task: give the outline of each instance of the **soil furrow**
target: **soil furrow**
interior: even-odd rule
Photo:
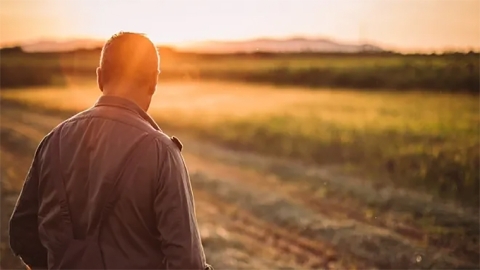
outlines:
[[[238,233],[245,236],[247,235],[257,240],[261,248],[274,246],[278,252],[278,256],[290,255],[294,258],[295,262],[303,265],[303,267],[322,268],[330,269],[333,265],[340,266],[340,262],[336,262],[340,256],[331,245],[324,243],[316,242],[286,230],[273,224],[265,222],[253,216],[239,207],[217,199],[212,199],[210,194],[201,191],[196,193],[196,197],[199,197],[199,207],[205,202],[216,205],[218,213],[228,218],[229,223],[227,227]],[[341,268],[346,268],[359,267],[359,263],[347,266],[343,264]]]
[[[372,263],[378,268],[408,268],[412,267],[427,268],[432,266],[444,268],[460,267],[469,268],[473,265],[452,257],[446,252],[429,247],[415,245],[396,235],[392,235],[390,232],[369,226],[364,226],[348,220],[338,220],[316,213],[297,204],[285,200],[277,194],[258,189],[254,190],[246,187],[235,181],[228,180],[212,179],[207,175],[196,173],[191,176],[194,189],[214,194],[219,199],[238,206],[251,213],[256,217],[269,223],[274,224],[288,230],[293,234],[297,233],[302,236],[320,242],[330,243],[345,254],[353,256]],[[421,263],[415,261],[418,254],[423,254]]]

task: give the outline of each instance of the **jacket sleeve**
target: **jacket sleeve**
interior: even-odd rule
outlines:
[[[197,225],[192,191],[189,177],[184,160],[178,148],[173,144],[168,144],[157,141],[159,164],[159,173],[156,194],[154,204],[156,215],[157,226],[162,240],[162,245],[161,249],[167,260],[166,264],[168,269],[210,269],[210,266],[206,264],[206,260]]]
[[[47,251],[40,241],[38,231],[38,191],[39,177],[38,170],[39,156],[47,137],[45,137],[37,148],[33,161],[27,175],[22,189],[10,219],[9,230],[10,246],[14,254],[20,257],[26,265],[33,269],[47,269]]]

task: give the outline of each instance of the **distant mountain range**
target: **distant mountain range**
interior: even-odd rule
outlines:
[[[354,44],[346,44],[340,43],[327,39],[292,38],[291,38],[289,39],[258,39],[242,41],[232,41],[227,42],[217,41],[197,43],[192,45],[179,48],[181,50],[192,51],[206,53],[224,53],[247,52],[255,52],[259,51],[264,52],[274,52],[278,53],[285,52],[339,52],[352,53],[365,51],[374,52],[380,52],[385,50],[377,46],[366,44],[362,44],[358,45]]]
[[[264,38],[242,41],[214,41],[194,43],[180,47],[174,46],[175,50],[186,52],[211,53],[230,53],[273,52],[277,53],[298,52],[342,52],[347,53],[366,52],[381,52],[385,50],[377,46],[368,44],[348,44],[336,42],[328,39],[297,38],[281,39],[274,39]],[[23,50],[31,52],[35,51],[39,52],[66,51],[70,51],[80,49],[88,49],[97,48],[103,46],[104,41],[87,39],[76,39],[78,40],[56,41],[50,41],[48,40],[28,43],[21,45]]]

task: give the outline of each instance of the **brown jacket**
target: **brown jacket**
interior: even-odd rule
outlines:
[[[112,269],[124,268],[135,269],[208,269],[197,225],[192,192],[189,177],[181,151],[182,145],[176,138],[165,135],[148,115],[133,102],[117,97],[103,95],[93,107],[76,115],[60,124],[45,137],[38,147],[31,167],[10,221],[10,246],[14,252],[33,268],[61,268],[62,255],[69,241],[77,239],[87,239],[98,232],[98,246],[100,247],[105,268]],[[102,223],[99,218],[111,199],[113,205]]]

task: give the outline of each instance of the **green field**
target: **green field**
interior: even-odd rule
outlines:
[[[316,88],[328,87],[333,88],[378,89],[401,90],[405,89],[443,91],[457,91],[479,93],[479,53],[434,55],[403,55],[391,53],[373,54],[321,54],[315,53],[279,54],[259,53],[253,54],[211,55],[187,53],[178,53],[165,48],[160,50],[162,75],[159,77],[164,80],[172,79],[188,81],[195,80],[216,80],[240,82],[247,82]],[[33,85],[65,84],[65,76],[81,76],[94,77],[101,50],[86,50],[67,53],[24,53],[19,49],[3,49],[1,53],[1,83],[3,87],[19,87]]]
[[[414,91],[405,93],[388,91],[365,92],[345,89],[313,91],[300,88],[279,88],[272,86],[254,86],[247,84],[234,84],[207,82],[166,82],[160,84],[150,112],[167,132],[178,131],[213,141],[233,149],[248,150],[252,152],[285,158],[298,162],[322,166],[341,166],[381,186],[390,184],[432,194],[436,197],[478,207],[479,199],[479,143],[480,121],[478,96],[467,94],[448,94]],[[71,114],[92,105],[99,94],[92,82],[84,82],[67,87],[49,87],[7,91],[2,91],[2,100],[8,100],[48,110],[59,110]]]

